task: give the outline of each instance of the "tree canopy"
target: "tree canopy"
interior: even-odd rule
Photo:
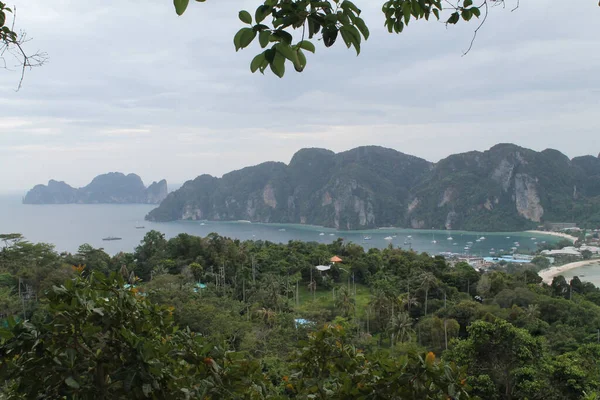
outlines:
[[[291,63],[296,71],[302,72],[307,64],[306,52],[315,53],[316,49],[314,41],[321,40],[326,47],[331,47],[341,39],[346,47],[354,49],[358,56],[363,40],[368,40],[370,32],[366,22],[361,16],[361,10],[356,3],[348,0],[256,0],[258,5],[254,12],[243,10],[239,12],[239,20],[246,25],[238,31],[233,40],[236,51],[248,47],[258,36],[258,42],[263,51],[254,57],[250,66],[252,72],[270,70],[279,77],[284,77],[287,62]],[[419,21],[436,21],[451,25],[474,20],[478,21],[469,47],[466,52],[470,51],[479,30],[485,22],[491,7],[500,6],[506,8],[506,0],[481,0],[476,3],[472,0],[383,0],[382,9],[384,25],[390,33],[401,33],[412,23]],[[175,12],[181,16],[189,6],[190,0],[174,0]],[[519,7],[519,0],[513,0],[508,8],[514,11]],[[195,0],[202,3],[207,0]]]

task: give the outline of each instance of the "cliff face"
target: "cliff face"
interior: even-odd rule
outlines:
[[[289,164],[269,162],[230,173],[219,179],[204,175],[186,183],[182,188],[168,195],[161,205],[146,217],[151,220],[166,221],[179,219],[244,220],[268,222],[315,224],[335,227],[339,229],[359,229],[402,224],[410,187],[431,168],[432,164],[424,160],[392,150],[373,146],[359,148],[338,154],[322,149],[303,149],[294,156]]]
[[[182,188],[168,195],[161,205],[147,216],[148,220],[167,221],[180,219],[243,220],[267,222],[313,224],[344,229],[355,229],[391,226],[422,228],[484,230],[520,230],[534,227],[546,221],[574,221],[584,225],[600,222],[600,159],[589,156],[570,159],[556,150],[533,151],[510,144],[499,144],[484,152],[471,152],[449,156],[436,164],[389,149],[378,147],[362,147],[338,154],[322,149],[303,149],[296,153],[289,164],[270,162],[232,172],[219,178],[204,175],[186,183]]]
[[[600,187],[595,180],[600,172],[600,163],[597,159],[577,158],[572,160],[556,150],[537,152],[510,144],[499,144],[484,152],[475,152],[453,155],[437,163],[429,176],[412,190],[412,199],[417,205],[408,211],[411,224],[427,227],[444,227],[448,229],[487,230],[517,230],[535,227],[545,221],[573,221],[585,223],[586,215],[577,215],[575,209],[589,205],[600,193]]]
[[[134,203],[145,203],[158,204],[167,196],[167,181],[154,182],[147,190],[140,177],[134,174],[125,175],[117,172],[96,176],[88,186],[77,189],[72,187],[65,183],[52,180],[46,185],[37,185],[29,191],[23,200],[23,204],[60,204],[79,203],[83,204],[100,203],[117,203],[121,204]]]

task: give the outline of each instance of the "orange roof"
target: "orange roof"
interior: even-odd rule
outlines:
[[[342,259],[337,256],[335,256],[331,258],[330,261],[334,263],[337,262],[342,262]]]

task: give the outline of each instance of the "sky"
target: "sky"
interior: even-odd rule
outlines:
[[[176,16],[171,0],[107,0],[99,1],[63,0],[15,0],[19,25],[33,38],[26,49],[46,51],[50,63],[26,73],[22,89],[16,93],[19,71],[0,71],[0,192],[21,192],[50,179],[63,180],[75,187],[84,186],[97,174],[113,171],[139,174],[146,184],[163,178],[178,184],[204,173],[218,176],[233,170],[271,160],[288,162],[297,150],[307,147],[327,148],[337,152],[364,145],[380,145],[435,162],[451,154],[473,150],[483,151],[500,142],[510,142],[536,150],[556,148],[570,157],[600,153],[600,8],[595,0],[571,0],[567,9],[547,0],[522,1],[518,10],[511,11],[514,2],[507,0],[506,8],[494,6],[470,53],[463,57],[478,22],[449,27],[437,22],[412,22],[401,35],[389,34],[383,26],[382,0],[356,0],[372,33],[358,57],[341,42],[328,49],[318,41],[316,55],[308,54],[308,65],[301,75],[288,67],[285,78],[251,73],[248,64],[259,51],[258,43],[236,53],[231,39],[243,25],[237,18],[239,9],[255,10],[260,0],[208,0],[203,3],[192,2],[183,17]]]

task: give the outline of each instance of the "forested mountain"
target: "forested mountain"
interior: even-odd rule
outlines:
[[[171,194],[146,219],[157,221],[166,221],[182,219],[203,220],[244,220],[267,222],[312,224],[345,229],[355,229],[393,226],[419,228],[482,230],[518,230],[535,227],[545,222],[577,222],[583,225],[599,225],[600,219],[600,159],[590,156],[571,159],[558,151],[549,149],[538,152],[511,144],[499,144],[484,152],[473,151],[449,156],[436,164],[390,149],[375,146],[361,147],[337,154],[325,149],[303,149],[296,153],[289,164],[269,162],[229,173],[220,178],[202,175]]]
[[[77,189],[72,187],[64,182],[58,182],[54,180],[50,180],[47,185],[37,185],[29,191],[23,200],[24,204],[57,204],[80,203],[84,204],[99,203],[139,203],[158,204],[165,198],[168,192],[166,180],[155,182],[146,188],[138,175],[134,174],[125,175],[118,172],[114,172],[96,176],[88,186]]]
[[[402,225],[405,219],[411,187],[420,182],[433,165],[425,160],[389,149],[374,146],[358,148],[337,154],[325,149],[303,149],[296,153],[289,164],[269,162],[226,174],[220,179],[205,175],[188,182],[180,189],[170,194],[147,218],[159,221],[182,219],[241,220],[325,225],[345,229],[353,229],[383,225]]]

